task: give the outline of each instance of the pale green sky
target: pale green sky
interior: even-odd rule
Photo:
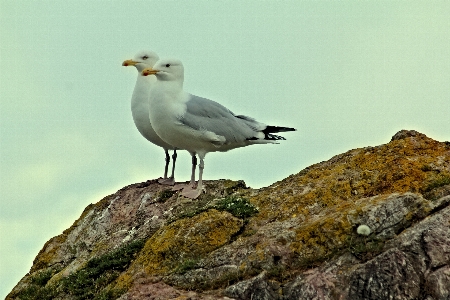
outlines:
[[[145,140],[135,129],[130,112],[130,99],[137,73],[135,69],[121,67],[122,61],[145,49],[154,50],[161,56],[179,57],[185,64],[185,89],[191,93],[218,101],[236,113],[248,115],[268,124],[295,127],[299,131],[283,135],[288,139],[279,145],[258,145],[223,153],[212,153],[205,158],[205,179],[244,179],[252,188],[266,186],[317,162],[351,149],[387,143],[399,129],[415,129],[437,140],[450,140],[450,1],[193,1],[189,3],[174,1],[0,1],[0,297],[4,297],[29,269],[34,258],[47,240],[68,228],[88,204],[94,202],[128,184],[159,177],[163,170],[163,151]],[[181,182],[189,179],[191,157],[186,153],[179,153],[176,177]]]

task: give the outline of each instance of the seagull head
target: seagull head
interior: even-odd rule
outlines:
[[[144,69],[141,74],[145,76],[151,75],[155,75],[158,80],[167,81],[172,81],[183,80],[184,74],[184,69],[183,65],[181,61],[177,59],[161,59],[152,67]]]
[[[122,64],[122,66],[135,66],[138,70],[140,72],[146,68],[151,67],[156,63],[159,59],[158,55],[154,52],[150,51],[141,51],[134,56],[133,59],[125,60]]]

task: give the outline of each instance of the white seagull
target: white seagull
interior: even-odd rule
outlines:
[[[149,113],[150,120],[156,133],[165,141],[177,149],[187,150],[193,157],[193,165],[190,185],[182,190],[182,195],[194,199],[202,193],[202,180],[205,156],[208,152],[225,151],[254,144],[276,143],[284,138],[273,133],[292,131],[297,129],[287,127],[269,126],[259,122],[252,118],[240,115],[236,115],[228,109],[220,104],[211,100],[193,95],[183,91],[184,71],[182,61],[175,59],[165,59],[157,62],[153,68],[147,68],[141,73],[145,76],[154,74],[158,80],[152,87],[149,104],[152,108]],[[195,170],[196,164],[195,153],[200,157],[198,185],[195,189]]]
[[[157,134],[150,123],[149,114],[149,96],[151,86],[156,82],[156,78],[142,76],[142,72],[145,68],[152,67],[159,59],[158,55],[151,51],[142,51],[135,55],[133,59],[126,60],[121,64],[124,66],[134,66],[138,71],[138,75],[131,100],[131,109],[134,122],[139,132],[149,141],[154,144],[163,148],[165,152],[165,164],[164,177],[159,179],[159,183],[170,185],[175,184],[174,175],[175,164],[177,155],[175,148],[161,139]],[[170,162],[170,158],[168,150],[174,150],[172,157],[172,173],[170,177],[167,177],[168,173],[168,167]]]

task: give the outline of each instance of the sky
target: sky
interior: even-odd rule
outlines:
[[[133,67],[122,67],[121,63],[141,50],[154,50],[161,57],[177,57],[183,61],[185,69],[185,88],[188,92],[220,102],[237,114],[249,115],[266,124],[293,127],[299,131],[283,134],[288,139],[277,145],[256,145],[221,153],[211,153],[206,156],[204,179],[242,179],[253,189],[267,186],[309,166],[351,149],[387,143],[396,132],[402,129],[414,129],[440,141],[450,141],[450,2],[446,1],[220,1],[46,1],[0,0],[0,173],[0,297],[4,297],[29,270],[35,257],[46,241],[71,226],[88,204],[96,202],[126,185],[160,177],[163,173],[164,151],[144,139],[135,128],[130,112],[130,100],[137,74]],[[176,181],[188,181],[190,174],[190,155],[180,150],[177,162]]]

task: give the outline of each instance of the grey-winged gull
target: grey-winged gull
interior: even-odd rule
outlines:
[[[163,148],[165,152],[165,168],[163,178],[159,180],[160,183],[165,184],[172,185],[175,183],[174,178],[174,171],[177,154],[175,148],[161,139],[157,134],[150,123],[149,114],[149,96],[151,86],[156,82],[156,78],[143,76],[142,72],[145,68],[152,67],[159,59],[158,55],[151,51],[142,51],[135,55],[133,59],[126,60],[121,64],[124,66],[134,66],[138,71],[138,75],[131,100],[131,109],[134,122],[139,132],[149,141],[154,144]],[[174,150],[172,157],[172,172],[170,177],[167,176],[170,159],[168,150]]]
[[[177,149],[187,150],[195,158],[196,153],[200,158],[198,183],[195,189],[195,168],[196,162],[194,158],[190,186],[183,189],[182,195],[194,199],[202,193],[202,180],[205,156],[208,152],[225,151],[254,144],[276,143],[284,138],[273,133],[294,131],[297,129],[287,127],[271,126],[266,125],[246,116],[236,115],[220,104],[211,100],[193,95],[183,91],[184,69],[182,62],[176,59],[165,59],[157,62],[153,68],[147,68],[142,72],[144,76],[149,75],[156,75],[157,81],[152,87],[149,103],[152,108],[149,113],[150,120],[156,133],[165,141]]]

